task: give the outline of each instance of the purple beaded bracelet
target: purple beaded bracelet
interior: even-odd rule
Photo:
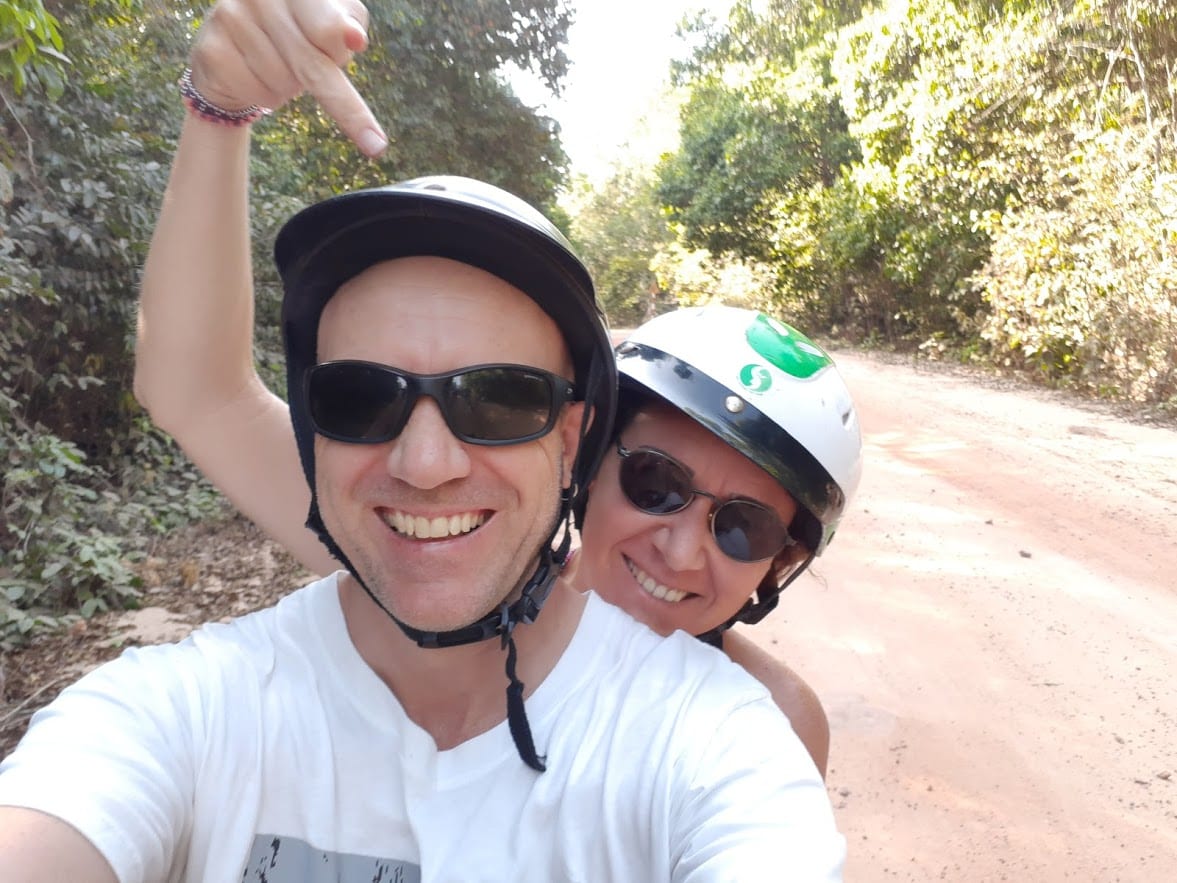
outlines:
[[[246,126],[271,113],[271,109],[255,105],[251,105],[241,110],[229,111],[215,104],[202,95],[192,82],[192,68],[186,68],[179,81],[179,89],[183,102],[190,112],[204,120],[231,126]]]

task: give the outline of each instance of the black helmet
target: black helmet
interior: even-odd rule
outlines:
[[[555,321],[570,350],[575,369],[576,394],[592,407],[593,422],[582,442],[573,472],[573,498],[583,494],[607,449],[616,402],[616,371],[605,313],[597,302],[591,277],[562,233],[542,214],[521,199],[493,185],[460,176],[432,176],[333,197],[302,210],[283,225],[275,245],[275,258],[285,289],[281,320],[286,352],[288,395],[299,453],[309,483],[314,487],[313,433],[302,397],[304,374],[316,363],[318,322],[324,306],[342,284],[377,263],[401,257],[432,256],[452,259],[487,271],[526,293]]]
[[[336,196],[302,210],[281,228],[275,246],[275,258],[285,289],[282,313],[289,403],[299,454],[313,496],[307,524],[376,602],[412,640],[425,647],[453,646],[500,636],[507,652],[508,723],[522,759],[540,772],[545,765],[534,749],[523,705],[523,685],[515,675],[515,647],[511,634],[516,623],[534,621],[566,559],[570,543],[569,519],[592,479],[609,444],[617,402],[617,373],[605,315],[596,299],[591,277],[559,230],[532,206],[498,187],[464,177],[436,176]],[[319,512],[315,484],[314,435],[305,398],[305,375],[316,364],[318,327],[323,307],[343,284],[379,262],[410,256],[444,257],[479,268],[519,288],[555,321],[568,347],[574,364],[576,397],[589,405],[572,471],[570,490],[561,500],[560,517],[540,551],[540,560],[519,598],[463,628],[445,632],[424,632],[398,620],[369,588],[326,529]],[[562,526],[565,534],[557,551],[551,547]]]

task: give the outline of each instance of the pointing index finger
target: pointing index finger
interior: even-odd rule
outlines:
[[[380,156],[387,146],[387,137],[365,101],[342,69],[338,67],[326,56],[320,56],[319,62],[311,70],[299,72],[299,78],[304,88],[318,101],[324,112],[334,120],[346,136],[352,140],[364,154],[370,157]]]
[[[302,35],[302,50],[291,54],[302,62],[295,71],[301,87],[318,101],[323,110],[366,155],[374,157],[382,153],[387,145],[387,138],[365,101],[346,75],[345,68],[354,53],[367,47],[367,8],[358,0],[292,0],[291,9],[298,29]]]

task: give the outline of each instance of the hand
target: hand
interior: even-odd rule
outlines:
[[[195,87],[212,102],[230,111],[254,104],[276,109],[305,91],[311,93],[340,128],[368,156],[377,156],[387,147],[387,139],[367,105],[343,71],[355,54],[367,48],[368,11],[359,0],[219,0],[202,25],[190,58]]]

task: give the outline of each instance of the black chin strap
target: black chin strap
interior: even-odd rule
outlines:
[[[545,758],[537,754],[526,713],[523,697],[525,686],[516,673],[517,652],[512,632],[517,624],[535,622],[567,560],[571,543],[570,506],[573,490],[562,492],[559,514],[552,532],[542,545],[537,566],[522,588],[520,597],[512,603],[503,602],[497,609],[471,624],[459,629],[436,632],[419,630],[399,620],[371,590],[325,528],[317,505],[317,495],[313,495],[306,526],[315,532],[330,554],[342,563],[373,602],[417,645],[424,648],[443,648],[475,643],[501,635],[501,645],[507,652],[505,672],[509,682],[506,690],[508,726],[520,757],[529,767],[539,772],[546,771]],[[552,545],[562,526],[564,533],[558,548],[553,550]]]
[[[736,614],[720,625],[706,632],[696,635],[698,640],[722,650],[724,633],[737,623],[754,624],[758,623],[778,605],[780,596],[784,589],[807,569],[815,556],[811,555],[790,573],[782,585],[776,587],[774,579],[771,586],[764,582],[756,589],[756,600],[748,599]]]

